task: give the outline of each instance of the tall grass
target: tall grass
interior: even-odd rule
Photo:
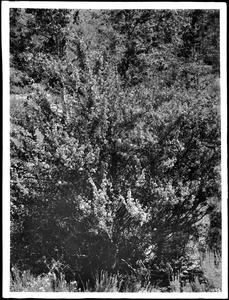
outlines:
[[[188,282],[184,285],[182,285],[178,274],[173,281],[170,282],[170,292],[220,292],[222,289],[222,269],[221,258],[215,255],[211,252],[207,252],[201,262],[201,267],[204,273],[205,283],[199,281],[198,277],[195,278],[194,282]],[[78,286],[77,282],[75,281],[68,284],[63,277],[53,289],[53,279],[51,273],[40,275],[36,277],[32,275],[29,271],[25,271],[21,274],[18,269],[13,268],[14,280],[11,277],[10,286],[10,290],[13,292],[53,292],[55,289],[55,292],[82,292]],[[124,277],[119,274],[110,274],[107,272],[103,271],[95,275],[95,286],[92,288],[89,284],[85,284],[85,292],[161,292],[164,290],[154,286],[148,279],[143,282],[135,276],[131,275]]]
[[[95,275],[95,286],[93,289],[89,284],[85,284],[85,292],[144,292],[160,292],[160,290],[152,286],[150,282],[143,284],[135,278],[131,276],[126,278],[124,282],[119,274],[109,274],[103,270],[102,272]],[[21,275],[18,269],[14,269],[14,280],[11,278],[10,288],[11,292],[53,292],[52,283],[52,279],[50,274],[46,274],[35,277],[28,271],[24,271]],[[78,286],[76,281],[72,282],[69,284],[62,278],[59,282],[57,288],[56,286],[55,292],[82,292]]]
[[[15,268],[13,272],[14,274],[14,281],[11,276],[10,283],[10,291],[13,292],[53,292],[52,285],[52,279],[50,275],[48,274],[40,275],[36,277],[31,274],[30,271],[24,271],[21,275],[19,270]],[[67,292],[69,291],[69,287],[66,282],[65,280],[61,280],[56,290],[57,291]]]
[[[207,252],[202,262],[201,263],[202,268],[204,272],[204,274],[208,282],[208,287],[209,291],[218,291],[222,289],[222,264],[221,257],[209,251],[210,252]]]
[[[109,275],[107,272],[103,272],[103,270],[101,273],[96,275],[96,280],[95,291],[98,292],[119,292],[121,287],[121,282],[118,277],[118,275],[114,274]]]
[[[201,269],[202,269],[204,273],[205,283],[201,282],[200,281],[198,277],[195,277],[194,282],[189,282],[182,286],[178,275],[170,284],[171,288],[171,292],[220,292],[222,289],[222,270],[221,257],[217,256],[213,253],[211,252],[207,252],[201,261]]]

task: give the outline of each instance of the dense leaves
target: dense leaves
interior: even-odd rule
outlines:
[[[29,269],[38,274],[47,271],[47,261],[60,261],[69,277],[84,282],[90,280],[93,284],[93,274],[101,270],[133,274],[142,277],[145,264],[155,275],[168,262],[176,269],[182,257],[187,255],[186,247],[191,237],[200,238],[206,235],[204,252],[208,246],[220,252],[218,234],[222,225],[216,220],[220,210],[220,101],[219,78],[219,11],[133,10],[95,11],[12,9],[10,13],[11,85],[11,261],[22,269]],[[208,214],[211,220],[202,234],[199,229],[202,218]]]

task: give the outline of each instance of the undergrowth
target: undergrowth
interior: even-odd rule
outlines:
[[[195,277],[194,281],[192,282],[183,283],[179,280],[179,276],[178,276],[170,283],[172,292],[220,292],[222,289],[222,267],[221,258],[213,253],[211,252],[207,252],[202,260],[200,264],[204,274],[205,279],[204,283],[200,281],[198,277]]]
[[[84,292],[159,292],[183,292],[187,293],[194,292],[220,292],[222,288],[222,268],[221,259],[212,253],[207,253],[201,262],[201,267],[204,273],[205,282],[200,282],[199,278],[195,277],[194,281],[184,283],[180,279],[179,275],[174,278],[170,283],[170,287],[166,288],[160,288],[154,285],[148,279],[143,283],[132,276],[128,277],[124,280],[120,274],[110,274],[105,271],[95,274],[95,286],[93,289],[89,284],[85,284]],[[17,268],[13,268],[14,281],[11,276],[10,287],[11,292],[82,292],[76,281],[67,283],[63,275],[58,282],[53,279],[53,273],[43,274],[36,277],[31,274],[30,271],[25,271],[21,273]]]
[[[15,277],[13,281],[11,277],[10,288],[11,292],[75,292],[83,292],[78,286],[76,280],[68,284],[63,278],[59,281],[57,286],[53,290],[53,280],[51,274],[45,274],[35,277],[28,271],[24,271],[21,275],[19,270],[15,269],[14,271]],[[150,282],[147,284],[141,284],[141,282],[134,281],[126,279],[124,286],[122,283],[122,280],[120,280],[118,275],[114,274],[109,274],[103,270],[101,273],[96,275],[96,283],[94,288],[91,288],[89,284],[86,284],[84,292],[120,292],[122,284],[122,292],[160,292],[160,289],[153,287]]]

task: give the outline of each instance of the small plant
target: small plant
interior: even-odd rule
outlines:
[[[171,292],[181,292],[181,286],[180,281],[178,275],[174,280],[170,282]]]
[[[12,271],[14,279],[11,275],[10,286],[10,290],[13,292],[53,292],[52,281],[52,277],[51,279],[50,274],[43,274],[36,277],[31,274],[30,271],[24,271],[21,273],[17,268],[13,268]],[[60,292],[68,292],[69,290],[66,281],[62,279],[59,283],[58,286],[55,291]]]
[[[109,274],[106,272],[102,271],[101,273],[96,275],[96,282],[95,291],[98,292],[119,292],[120,288],[120,284],[119,282],[118,275]]]
[[[192,282],[190,283],[192,291],[193,292],[206,292],[206,285],[204,283],[200,283],[199,279],[197,278],[199,277],[195,277],[195,278],[194,282]]]
[[[95,292],[160,292],[160,290],[152,286],[151,282],[147,281],[143,283],[135,276],[134,275],[130,275],[124,278],[122,275],[118,274],[108,274],[108,272],[102,271],[100,274],[96,273],[96,281]],[[91,289],[87,289],[87,291],[91,291]]]
[[[187,293],[191,293],[193,291],[192,287],[190,283],[187,283],[183,288],[182,286],[181,292]]]

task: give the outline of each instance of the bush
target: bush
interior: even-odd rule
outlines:
[[[174,269],[180,265],[179,258],[186,255],[185,247],[193,234],[196,222],[214,209],[215,203],[220,201],[220,178],[219,174],[220,156],[220,99],[217,90],[208,93],[198,85],[199,77],[208,81],[205,73],[211,73],[212,68],[203,64],[202,53],[193,61],[189,45],[195,43],[184,33],[193,30],[192,22],[202,24],[202,16],[197,17],[193,12],[176,12],[132,10],[128,11],[78,11],[79,22],[75,20],[73,11],[57,10],[11,10],[11,41],[12,63],[18,62],[11,71],[11,86],[21,93],[11,98],[11,146],[10,151],[11,167],[11,263],[17,265],[22,270],[31,270],[28,282],[40,283],[44,278],[32,277],[48,272],[44,257],[51,263],[53,259],[68,267],[68,273],[64,271],[67,282],[77,280],[77,289],[139,291],[152,289],[152,283],[159,283],[166,291]],[[204,11],[206,29],[209,34],[213,31],[208,22],[210,16]],[[214,13],[215,27],[218,28],[218,13]],[[210,235],[210,241],[215,243],[216,232]],[[156,41],[152,41],[152,27],[156,30],[155,35]],[[200,34],[197,41],[205,42]],[[146,50],[145,44],[153,42]],[[26,94],[21,90],[31,88]],[[123,275],[119,282],[117,273]],[[177,45],[177,33],[181,42]],[[212,227],[219,226],[212,221]],[[173,289],[179,289],[176,282]],[[186,54],[182,59],[179,53]],[[97,271],[100,278],[94,277]],[[147,266],[138,265],[139,261]]]

